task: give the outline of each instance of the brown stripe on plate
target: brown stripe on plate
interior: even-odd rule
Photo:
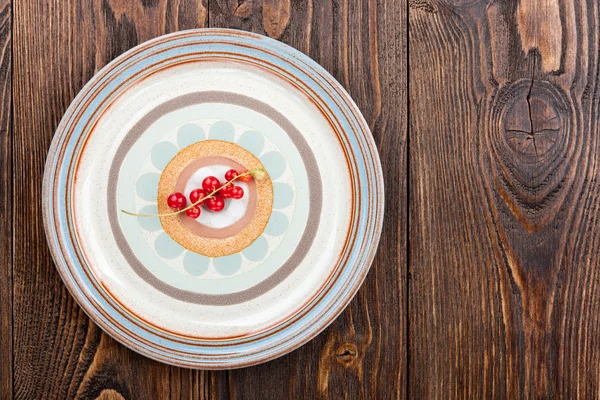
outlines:
[[[138,121],[121,142],[110,168],[107,195],[107,208],[111,229],[116,242],[123,255],[137,275],[156,289],[177,300],[198,304],[226,306],[249,301],[265,293],[275,287],[291,274],[304,259],[315,238],[322,206],[322,183],[316,159],[305,139],[295,126],[282,114],[267,104],[247,96],[234,93],[217,91],[191,93],[174,98],[156,107]],[[217,103],[232,104],[250,109],[264,115],[280,126],[284,130],[299,152],[311,182],[309,190],[309,213],[306,228],[297,247],[288,260],[270,276],[250,288],[237,292],[225,294],[214,294],[198,293],[176,288],[157,278],[137,258],[128,243],[118,221],[116,196],[119,173],[124,159],[133,145],[151,125],[161,117],[180,108],[202,103]]]

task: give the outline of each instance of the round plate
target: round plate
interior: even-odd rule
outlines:
[[[378,154],[370,132],[356,105],[336,80],[315,62],[289,46],[259,35],[230,30],[208,29],[179,32],[154,39],[130,50],[102,69],[76,97],[59,125],[48,156],[44,179],[44,222],[50,247],[63,281],[89,316],[115,339],[148,357],[178,366],[211,369],[243,367],[272,359],[295,349],[315,336],[336,318],[358,290],[372,262],[379,239],[383,215],[383,182]],[[232,167],[238,170],[265,168],[266,179],[235,183],[245,190],[242,200],[226,200],[225,210],[215,214],[204,208],[196,221],[184,215],[157,218],[133,216],[122,211],[150,214],[166,211],[166,196],[177,189],[187,195],[211,174],[221,178]]]

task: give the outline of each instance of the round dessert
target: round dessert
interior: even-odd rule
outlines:
[[[273,186],[267,172],[265,178],[259,181],[254,179],[244,183],[236,181],[244,190],[245,196],[239,201],[225,201],[225,209],[217,213],[205,209],[197,219],[191,218],[184,213],[173,215],[162,215],[160,219],[163,230],[174,240],[188,250],[210,257],[220,257],[240,252],[254,242],[263,232],[270,218],[273,202]],[[170,194],[175,192],[184,193],[189,199],[191,191],[201,187],[202,180],[208,176],[223,176],[225,172],[231,169],[238,171],[252,171],[264,167],[258,158],[237,144],[218,140],[206,140],[191,145],[181,150],[168,164],[161,174],[158,189],[158,210],[160,214],[170,214],[171,210],[166,200]]]

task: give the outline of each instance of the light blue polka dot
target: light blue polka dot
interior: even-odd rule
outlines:
[[[151,159],[154,166],[158,169],[162,171],[176,154],[179,152],[178,148],[173,144],[169,142],[160,142],[153,146],[151,154]]]
[[[184,248],[173,240],[169,235],[165,233],[161,233],[154,242],[154,246],[157,253],[160,256],[167,259],[171,259],[175,258],[181,254],[184,250]]]
[[[287,184],[279,182],[274,182],[273,187],[274,194],[273,207],[275,209],[280,209],[288,207],[292,202],[294,195],[293,189]]]
[[[137,221],[141,228],[147,231],[153,231],[160,230],[162,226],[158,217],[137,217]],[[143,214],[158,214],[158,209],[156,205],[150,205],[142,208],[138,213]]]
[[[277,179],[282,175],[286,168],[286,161],[281,153],[272,151],[263,155],[260,159],[265,167],[271,179]]]
[[[233,142],[234,140],[234,127],[232,123],[228,121],[218,121],[211,126],[209,133],[209,139],[226,141]]]
[[[231,255],[222,257],[215,258],[213,261],[215,268],[220,274],[225,275],[231,275],[235,273],[240,270],[241,266],[241,257],[239,253],[236,253]]]
[[[153,201],[157,200],[158,187],[160,176],[158,173],[146,173],[138,178],[136,185],[136,191],[138,195],[142,198],[146,200]]]
[[[253,261],[259,261],[263,259],[266,255],[268,251],[268,244],[263,236],[259,236],[251,245],[244,249],[242,253],[248,260]]]
[[[182,149],[190,145],[200,141],[205,140],[206,136],[204,130],[199,126],[195,124],[190,123],[186,124],[179,128],[177,136],[177,143],[180,149]]]
[[[280,212],[273,212],[267,225],[265,228],[265,233],[271,236],[279,236],[283,234],[287,230],[289,223],[288,219],[285,215]]]
[[[258,157],[262,153],[264,145],[264,139],[263,135],[258,132],[254,131],[248,131],[244,132],[237,142],[237,144],[249,151]]]
[[[202,275],[207,272],[209,264],[210,259],[208,257],[189,251],[188,251],[183,258],[183,262],[184,268],[186,272],[193,276],[198,276]]]

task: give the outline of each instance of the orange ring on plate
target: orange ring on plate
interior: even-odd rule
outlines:
[[[267,177],[260,181],[253,180],[251,184],[256,195],[256,205],[248,208],[247,212],[254,214],[247,223],[231,235],[225,235],[221,238],[206,234],[190,229],[190,224],[185,223],[185,214],[160,217],[161,224],[165,232],[174,240],[188,250],[210,257],[220,257],[240,252],[254,242],[263,232],[269,220],[272,211],[273,199],[273,186],[267,170]],[[157,202],[159,214],[165,214],[173,211],[168,207],[166,200],[169,195],[176,191],[181,191],[182,183],[180,177],[187,167],[200,160],[210,157],[220,157],[228,159],[248,170],[264,168],[263,164],[251,153],[234,143],[217,140],[206,140],[191,145],[183,149],[171,160],[162,173],[159,181]]]

